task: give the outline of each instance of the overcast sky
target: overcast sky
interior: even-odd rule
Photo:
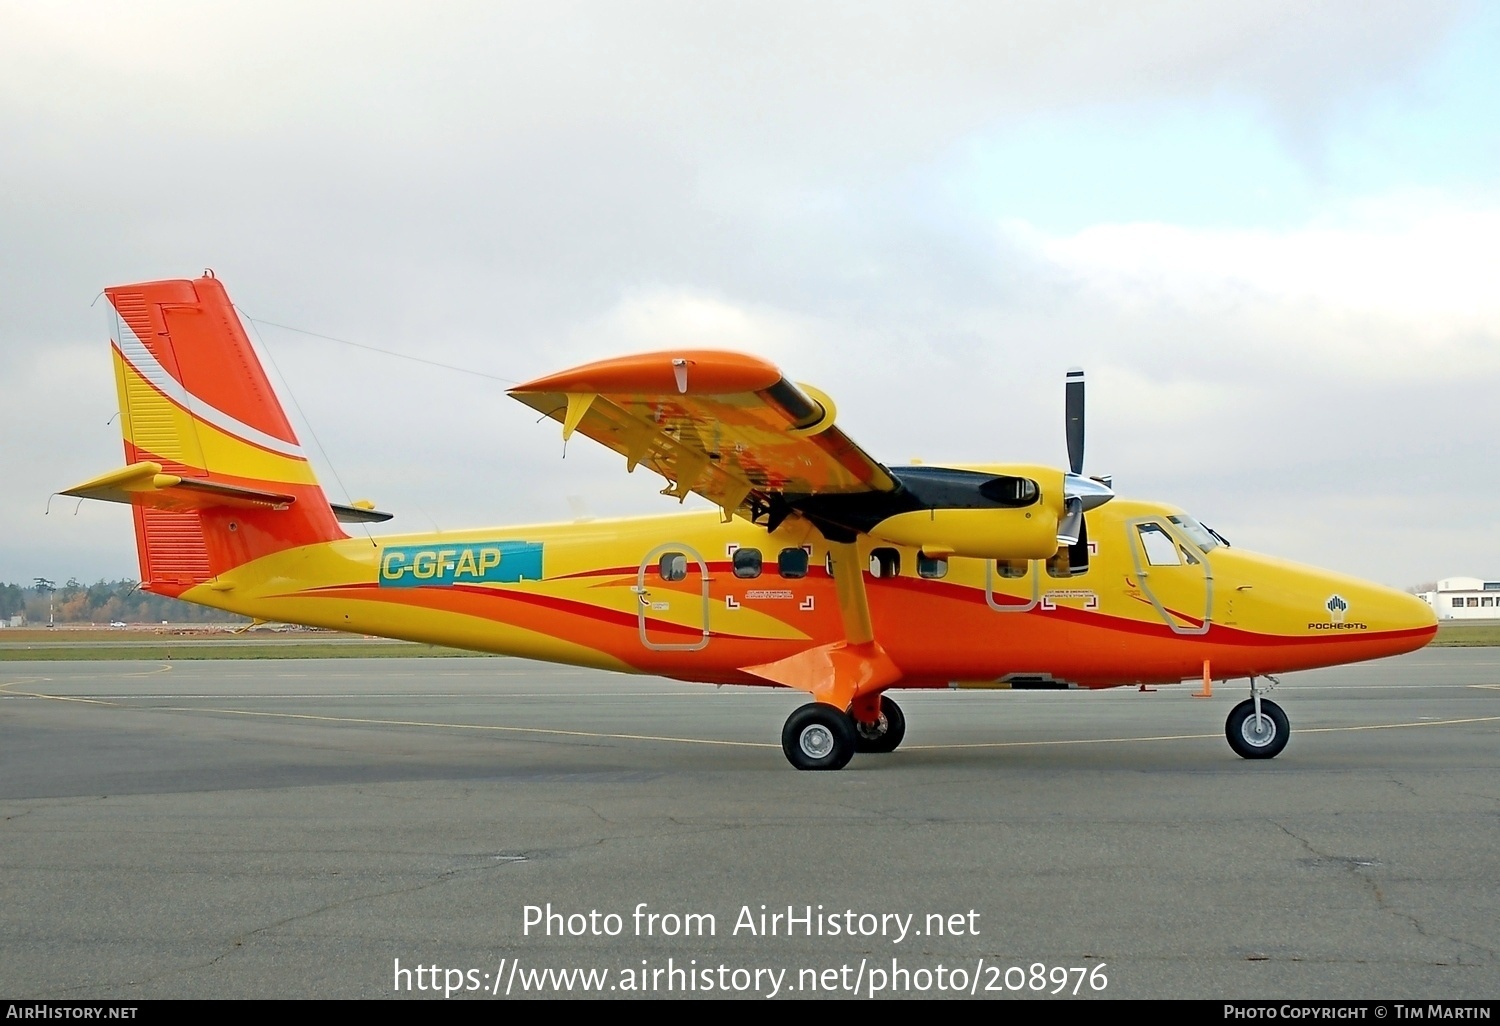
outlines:
[[[1088,472],[1113,474],[1120,493],[1180,504],[1240,545],[1402,586],[1453,574],[1500,578],[1500,402],[1500,5],[1423,2],[979,3],[257,3],[0,4],[0,581],[136,576],[128,510],[47,496],[122,462],[101,288],[216,270],[256,332],[332,499],[372,498],[405,530],[475,526],[669,511],[659,480],[578,438],[563,455],[558,429],[504,394],[505,382],[400,360],[272,326],[273,322],[520,381],[605,355],[685,345],[758,352],[835,397],[842,427],[880,460],[1065,461],[1062,374],[1075,363],[1090,372]]]

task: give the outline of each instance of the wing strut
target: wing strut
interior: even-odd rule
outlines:
[[[744,668],[745,672],[812,694],[814,699],[842,710],[853,710],[856,718],[868,722],[878,716],[879,692],[901,678],[901,671],[874,637],[858,548],[855,543],[830,542],[833,572],[846,639],[809,649],[774,662]],[[861,716],[866,705],[872,705],[873,713]]]

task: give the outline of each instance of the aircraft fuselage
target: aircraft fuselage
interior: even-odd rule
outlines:
[[[180,597],[257,617],[559,662],[713,683],[767,684],[744,670],[844,637],[827,544],[813,526],[795,517],[774,532],[709,511],[626,519],[341,540],[294,548],[243,564]],[[903,674],[896,687],[1118,685],[1200,679],[1207,660],[1216,679],[1257,676],[1392,655],[1422,647],[1435,633],[1434,613],[1417,598],[1375,584],[1221,545],[1199,548],[1175,507],[1120,499],[1088,515],[1088,571],[1063,577],[1047,562],[922,558],[918,549],[860,542],[873,633]]]

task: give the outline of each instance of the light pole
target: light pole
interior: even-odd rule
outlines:
[[[35,579],[35,586],[37,591],[45,591],[48,595],[49,609],[48,628],[54,627],[53,616],[53,594],[55,591],[55,582],[47,579],[39,577]]]

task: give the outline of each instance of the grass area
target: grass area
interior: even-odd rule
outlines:
[[[224,630],[155,628],[130,630],[61,628],[57,629],[8,629],[0,632],[0,661],[99,661],[132,660],[163,661],[211,659],[401,658],[422,657],[482,656],[486,655],[460,649],[328,632],[250,632],[235,634]]]
[[[1500,623],[1488,622],[1479,623],[1440,623],[1436,638],[1431,644],[1435,647],[1500,647]]]

